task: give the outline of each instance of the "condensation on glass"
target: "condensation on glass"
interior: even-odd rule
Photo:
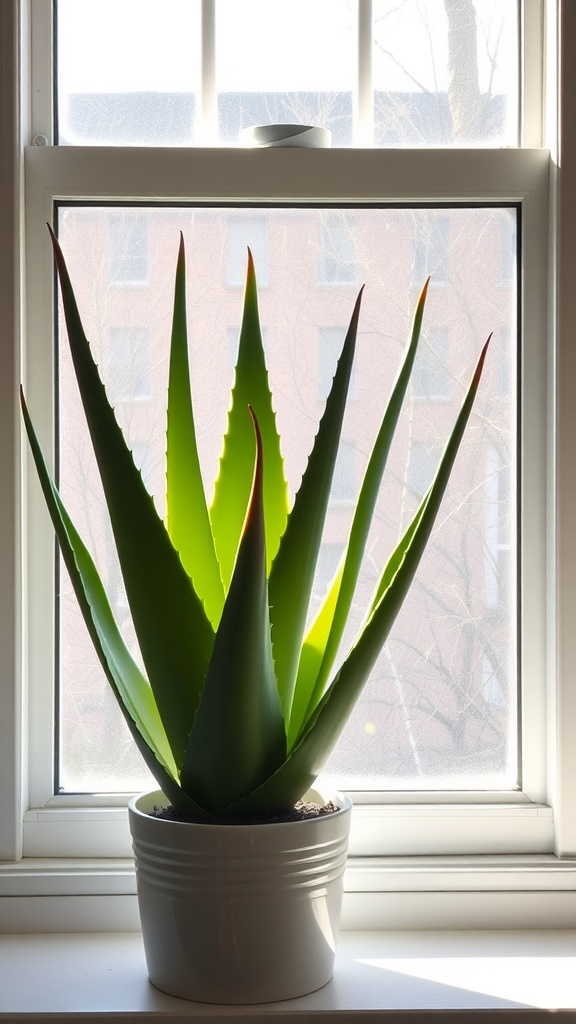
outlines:
[[[165,404],[174,271],[180,229],[187,244],[189,336],[192,382],[203,471],[209,497],[225,428],[242,305],[242,285],[238,275],[239,233],[258,243],[256,262],[265,345],[291,495],[298,488],[358,289],[365,282],[357,355],[313,598],[320,601],[342,554],[362,473],[408,337],[414,304],[426,275],[432,276],[420,352],[377,510],[345,644],[350,644],[385,560],[429,484],[483,341],[494,333],[481,390],[430,545],[409,598],[327,767],[344,787],[360,789],[511,789],[517,785],[517,721],[516,350],[517,346],[516,211],[515,207],[375,208],[105,208],[65,205],[58,209],[58,229],[95,356],[147,487],[164,515]],[[91,647],[68,580],[61,566],[60,637],[59,785],[63,791],[141,790],[148,781]],[[63,497],[98,563],[118,622],[132,637],[129,610],[62,328],[59,324],[59,460]]]
[[[57,114],[59,144],[183,146],[209,143],[238,144],[242,129],[256,124],[295,123],[319,125],[331,130],[334,146],[350,146],[359,138],[379,146],[517,146],[519,137],[518,50],[519,27],[518,0],[373,0],[372,43],[364,54],[358,47],[358,0],[293,0],[289,3],[266,0],[214,0],[214,33],[201,31],[201,0],[57,0]],[[359,102],[358,81],[372,89],[372,109]]]

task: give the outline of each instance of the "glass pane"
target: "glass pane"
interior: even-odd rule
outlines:
[[[200,64],[200,0],[120,0],[57,0],[57,55],[58,141],[59,145],[184,145],[193,142],[197,128]]]
[[[289,4],[271,3],[267,0],[216,0],[216,45],[219,135],[224,142],[237,142],[241,129],[254,125],[276,123],[295,123],[315,125],[331,129],[333,146],[346,146],[352,143],[352,91],[354,83],[357,4],[354,0],[294,0]]]
[[[518,145],[518,0],[373,0],[373,68],[375,143],[379,146],[426,145]],[[56,73],[59,144],[190,145],[211,134],[213,126],[201,124],[201,0],[68,0],[57,0],[57,50]],[[219,139],[226,144],[238,144],[241,129],[257,124],[302,123],[330,128],[335,147],[352,143],[354,96],[357,78],[357,0],[295,0],[289,5],[260,0],[216,0],[216,101]],[[207,110],[214,98],[207,78]]]
[[[518,145],[518,0],[373,0],[374,48],[373,54],[375,141],[377,146],[466,145]]]
[[[174,269],[180,229],[187,243],[190,356],[198,435],[207,490],[210,496],[225,427],[243,293],[236,276],[240,235],[259,244],[256,260],[266,351],[291,493],[298,489],[359,285],[366,282],[355,370],[313,596],[317,608],[343,551],[362,474],[408,335],[414,305],[424,276],[432,274],[421,348],[368,544],[345,646],[351,643],[386,559],[428,485],[484,339],[494,333],[481,390],[435,531],[415,585],[327,768],[348,788],[512,788],[517,784],[516,573],[516,209],[503,207],[318,209],[314,208],[94,208],[67,206],[59,209],[59,229],[91,343],[137,463],[162,515],[164,507],[165,397]],[[140,790],[149,783],[91,649],[69,582],[62,571],[60,611],[60,784],[64,790]],[[71,514],[95,556],[118,620],[131,637],[130,617],[65,341],[59,355],[61,488]]]

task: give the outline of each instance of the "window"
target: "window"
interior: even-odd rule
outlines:
[[[325,402],[330,392],[338,360],[340,356],[346,335],[347,327],[324,326],[319,328],[318,394],[319,400]],[[358,396],[357,373],[357,360],[353,366],[349,385],[348,400],[355,400]]]
[[[414,252],[412,278],[413,282],[417,287],[421,287],[429,275],[434,285],[444,284],[448,273],[447,254],[451,252],[450,227],[450,219],[449,215],[440,211],[431,211],[426,218],[419,222],[414,239]]]
[[[122,285],[133,285],[146,284],[148,280],[148,224],[146,218],[125,213],[121,216],[111,216],[109,223],[110,240],[109,275],[111,283]]]
[[[423,343],[420,348],[415,365],[412,385],[414,398],[427,401],[436,400],[448,400],[451,395],[451,382],[446,367],[446,360],[448,355],[450,340],[450,329],[446,327],[432,327],[424,333]]]
[[[255,218],[238,215],[228,217],[226,228],[226,280],[228,285],[237,286],[243,286],[246,278],[247,248],[251,250],[258,282],[260,286],[268,284],[268,243],[267,222],[264,216]]]
[[[240,326],[226,328],[227,346],[228,354],[231,367],[235,367],[237,361],[240,335]],[[265,326],[261,324],[260,326],[263,345],[266,352],[267,338],[267,331]]]
[[[357,449],[355,443],[345,440],[341,440],[340,446],[334,472],[334,476],[330,498],[331,502],[335,504],[349,504],[355,501],[358,491],[358,468]]]
[[[61,102],[54,135],[50,99],[41,66],[49,67],[49,4],[32,4],[36,64],[31,125],[24,125],[31,146],[26,153],[26,207],[16,233],[11,226],[0,236],[9,253],[26,227],[24,283],[28,292],[24,370],[27,397],[47,452],[54,451],[51,259],[43,224],[57,212],[70,254],[84,268],[92,247],[99,274],[86,277],[86,293],[102,283],[124,299],[145,301],[141,292],[161,297],[147,308],[154,365],[149,386],[156,390],[155,341],[157,328],[165,338],[170,291],[154,284],[154,255],[161,248],[169,265],[176,251],[161,215],[152,227],[152,214],[178,210],[190,250],[202,254],[190,279],[191,333],[212,353],[199,308],[209,303],[215,275],[237,300],[245,269],[245,218],[266,225],[247,243],[253,246],[260,283],[272,287],[277,253],[284,252],[302,298],[308,285],[323,287],[331,307],[322,318],[302,299],[287,335],[307,339],[307,355],[291,380],[280,376],[278,391],[291,396],[292,407],[277,411],[283,436],[289,418],[298,437],[298,452],[314,430],[314,414],[305,405],[305,378],[317,362],[319,328],[345,323],[364,273],[379,284],[378,301],[365,292],[358,386],[385,400],[390,376],[375,377],[376,356],[383,349],[396,364],[409,330],[414,293],[430,272],[429,323],[449,328],[450,394],[439,403],[418,397],[398,437],[405,448],[395,464],[395,493],[382,511],[368,559],[379,565],[383,540],[393,542],[398,510],[408,516],[413,495],[408,485],[410,441],[435,444],[442,438],[471,362],[473,348],[492,330],[504,339],[519,373],[504,374],[497,356],[486,388],[486,419],[469,436],[473,472],[483,474],[449,505],[467,507],[469,495],[489,540],[497,537],[488,513],[486,444],[511,466],[497,500],[519,501],[510,514],[511,533],[500,532],[494,548],[471,540],[481,571],[469,576],[470,604],[446,611],[443,598],[456,590],[447,573],[442,535],[416,595],[431,612],[422,617],[418,603],[388,648],[337,752],[340,778],[357,778],[353,855],[428,856],[430,875],[417,877],[427,909],[447,889],[520,890],[514,857],[541,858],[529,861],[543,906],[553,907],[555,855],[576,851],[572,810],[575,774],[570,704],[564,688],[573,675],[571,278],[575,244],[564,232],[559,241],[559,279],[546,259],[556,220],[549,222],[549,175],[563,179],[573,168],[574,128],[563,110],[564,153],[561,167],[540,146],[554,143],[554,111],[544,109],[540,25],[547,26],[547,73],[555,62],[555,2],[522,4],[523,60],[505,59],[506,40],[515,38],[517,4],[513,0],[474,5],[482,11],[465,67],[473,72],[472,119],[448,72],[448,9],[425,32],[429,4],[375,2],[371,79],[365,61],[356,79],[352,60],[340,62],[342,73],[285,80],[277,71],[284,54],[269,58],[262,88],[252,76],[256,61],[228,70],[218,28],[241,50],[239,20],[223,30],[220,12],[211,39],[213,61],[173,60],[163,83],[144,79],[152,64],[143,53],[133,84],[122,82],[111,50],[147,19],[119,21],[117,34],[102,30],[112,7],[101,3],[97,18],[78,35],[79,3],[60,1],[58,38]],[[2,831],[6,858],[15,860],[24,808],[23,849],[28,856],[118,857],[129,854],[123,822],[125,795],[53,791],[55,666],[53,540],[32,475],[25,471],[25,634],[31,639],[23,662],[28,697],[26,768],[11,726],[19,707],[17,646],[3,643],[2,804],[11,825]],[[327,122],[343,141],[330,151],[236,150],[231,144],[248,118],[273,121],[289,107],[308,114],[327,111]],[[487,562],[499,550],[503,565],[519,556],[521,577],[504,567],[519,595],[520,630],[503,644],[498,622],[480,641],[476,618],[480,604],[495,617],[489,596]],[[372,875],[358,863],[353,882],[376,909],[380,889],[396,884],[383,860]],[[14,539],[18,537],[10,500],[3,533],[10,541],[0,576],[7,607],[14,610]],[[216,459],[221,417],[198,369],[206,429],[206,462]],[[184,18],[196,4],[174,4],[154,22],[178,47],[200,36],[185,22],[169,25],[172,7]],[[75,729],[101,721],[104,697],[76,692]],[[65,224],[64,212],[105,208],[112,221],[101,241],[87,221]],[[3,324],[15,323],[10,297],[19,293],[9,259],[0,261]],[[101,306],[92,319],[108,327],[98,339],[104,364],[109,328],[144,326]],[[576,63],[571,8],[564,4],[562,39],[565,52],[563,89]],[[500,273],[504,219],[518,225],[521,259],[516,273],[516,242],[505,249],[513,272]],[[213,357],[226,362],[226,328],[237,321],[237,307],[215,309],[220,348]],[[341,4],[329,30],[346,53],[347,17],[366,5]],[[433,858],[473,855],[477,882]],[[523,741],[517,745],[505,714],[520,692]],[[438,656],[437,632],[446,626],[456,640],[452,655]],[[505,412],[510,450],[502,453],[492,436]],[[418,62],[416,19],[434,57]],[[457,288],[459,273],[475,265],[474,284],[466,295]],[[282,336],[261,294],[271,347]],[[148,120],[129,96],[155,94]],[[337,507],[327,544],[340,551],[340,515]],[[564,217],[567,191],[553,194],[552,217]],[[447,786],[442,758],[449,743],[454,789]],[[475,263],[481,245],[470,245],[470,233],[487,245],[491,259]],[[292,450],[285,453],[296,486],[302,468]],[[0,156],[9,183],[14,165],[8,143]],[[3,66],[10,67],[14,41],[1,39]],[[144,437],[136,428],[140,405],[131,402],[134,445]],[[521,403],[510,419],[510,396],[518,378]],[[434,405],[432,424],[425,435],[419,413]],[[3,394],[16,375],[7,363],[0,379]],[[515,66],[524,74],[520,105],[516,102]],[[14,468],[11,430],[0,437]],[[371,769],[385,755],[385,786]],[[369,452],[357,441],[355,455],[360,469]],[[466,341],[451,318],[458,304]],[[176,81],[176,69],[190,68],[189,81]],[[480,763],[470,767],[470,748],[481,751]],[[351,421],[363,414],[362,402],[349,409]],[[206,219],[223,210],[224,228]],[[270,209],[282,212],[273,236]],[[450,532],[452,515],[441,517],[439,527]],[[398,863],[406,891],[413,882]],[[494,772],[500,782],[491,789],[485,778]],[[555,421],[553,366],[559,399]],[[77,41],[72,61],[66,38]]]
[[[438,452],[428,443],[421,441],[412,441],[408,473],[408,486],[411,493],[415,498],[420,500],[424,496],[434,477],[439,459]]]
[[[111,327],[109,334],[109,373],[108,378],[112,391],[109,397],[113,404],[119,401],[141,401],[150,398],[151,392],[151,341],[149,331],[143,327]]]
[[[510,513],[511,509],[510,492],[510,466],[503,462],[501,455],[495,447],[487,450],[486,501],[486,517],[487,521],[486,536],[485,573],[486,602],[488,607],[503,610],[510,596],[512,579],[511,574],[511,546]]]
[[[509,45],[516,27],[517,5],[513,3],[486,3],[473,5],[420,3],[415,0],[400,4],[385,0],[373,0],[373,32],[374,117],[378,145],[460,145],[481,142],[485,145],[513,145],[518,128],[514,118],[517,82],[515,48]],[[476,14],[476,37],[468,30]],[[458,44],[461,48],[460,57],[455,60]]]
[[[509,328],[506,326],[502,326],[497,329],[495,339],[500,370],[498,377],[496,395],[505,395],[509,390],[511,378],[516,372],[515,365],[516,353],[513,346]]]
[[[242,129],[257,124],[280,123],[321,124],[331,130],[334,144],[340,146],[350,145],[352,138],[352,91],[354,71],[354,18],[348,0],[318,0],[311,6],[304,0],[298,0],[282,8],[256,0],[240,5],[233,0],[222,0],[216,6],[215,45],[218,135],[225,142],[239,143]],[[318,45],[335,56],[330,64],[318,59]],[[259,26],[259,32],[246,33],[246,20]],[[242,61],[233,58],[242,39]],[[264,55],[261,39],[269,41]]]
[[[355,251],[355,236],[353,218],[342,213],[332,213],[326,215],[321,221],[320,242],[320,282],[325,284],[346,285],[354,284],[358,279],[355,264],[356,260]]]
[[[332,542],[345,542],[361,480],[362,466],[371,447],[411,323],[410,266],[401,267],[403,253],[430,214],[427,208],[398,209],[388,202],[338,209],[338,216],[347,221],[366,288],[367,331],[360,333],[354,383],[364,396],[360,409],[351,402],[332,484],[327,531]],[[473,366],[479,342],[464,312],[475,300],[477,277],[498,286],[494,254],[501,208],[485,205],[471,208],[454,204],[449,214],[454,234],[469,253],[468,261],[460,261],[460,250],[446,254],[447,277],[442,296],[442,315],[450,318],[460,343],[444,351],[444,375],[454,380],[453,394],[442,412],[416,395],[401,418],[402,439],[389,457],[390,483],[383,486],[369,558],[359,584],[356,616],[351,619],[350,643],[371,590],[401,527],[431,482],[445,438],[460,402],[465,366]],[[305,243],[325,224],[326,210],[313,204],[269,205],[265,213],[255,204],[232,222],[250,234],[250,223],[266,224],[272,280],[260,303],[277,325],[266,346],[290,485],[295,492],[301,470],[294,460],[306,457],[320,412],[317,401],[318,373],[314,358],[318,326],[333,316],[337,304],[333,291],[315,283],[315,251]],[[484,565],[473,552],[486,544],[484,506],[476,500],[484,488],[478,466],[493,433],[498,431],[510,446],[515,422],[516,395],[511,389],[494,411],[483,397],[478,404],[474,432],[465,442],[453,480],[455,511],[451,525],[439,531],[428,555],[443,586],[444,622],[461,620],[463,606],[478,622],[469,657],[459,656],[456,670],[452,630],[441,622],[437,604],[424,599],[426,583],[411,598],[394,634],[404,653],[394,654],[395,678],[385,671],[373,678],[383,704],[394,706],[401,679],[406,707],[418,698],[409,680],[418,669],[406,651],[421,659],[434,641],[443,662],[453,661],[452,689],[460,677],[480,677],[469,667],[493,627],[474,604],[461,566],[465,554],[470,575],[483,575]],[[240,312],[241,297],[218,276],[204,285],[210,301],[200,306],[194,291],[213,255],[230,224],[229,207],[210,204],[182,208],[182,216],[194,223],[194,241],[187,254],[192,309],[191,348],[198,434],[213,450],[205,462],[207,492],[213,484],[228,405],[229,365],[221,364],[222,341],[228,342],[227,311]],[[160,210],[151,206],[146,212],[151,250],[156,254],[151,268],[156,288],[122,297],[133,322],[154,331],[155,380],[144,420],[141,409],[119,408],[125,430],[134,448],[147,431],[155,449],[154,494],[163,515],[164,491],[161,468],[164,444],[164,409],[174,254],[168,251],[169,230],[177,244],[177,207],[166,205]],[[59,333],[61,488],[73,520],[97,538],[105,525],[95,526],[98,476],[87,460],[89,444],[70,380],[68,351],[63,332]],[[69,265],[90,322],[117,299],[98,277],[99,253],[93,241],[90,257],[85,237],[94,238],[94,224],[105,223],[111,208],[93,205],[88,221],[85,208],[61,202],[57,207],[63,242],[71,255]],[[412,789],[411,760],[400,757],[390,764],[385,747],[368,746],[356,744],[355,773],[370,792],[390,786]],[[58,643],[61,686],[74,693],[89,674],[76,638],[78,612],[68,587],[60,600],[61,622]],[[421,731],[418,754],[423,780],[432,769],[436,780],[442,776],[441,759],[446,757],[442,788],[466,786],[452,748],[458,745],[455,723],[441,732]],[[474,747],[475,730],[467,730],[466,756],[470,775],[475,767],[489,788],[516,783],[516,767],[506,729],[492,729],[501,750],[485,774],[482,746]],[[396,287],[403,304],[393,303],[379,269],[386,259],[398,266]],[[103,750],[100,775],[93,786],[103,793],[118,786],[118,768],[108,771]],[[516,606],[511,603],[503,628],[504,644],[516,644]],[[379,734],[393,733],[401,751],[406,734],[376,717],[371,699],[370,721],[379,723]],[[513,327],[516,298],[513,288],[501,297],[501,314]],[[449,687],[439,681],[430,704],[439,718]],[[63,757],[68,749],[67,720],[61,719],[58,748]],[[354,297],[341,293],[336,300],[343,315],[350,316]],[[125,730],[118,713],[100,733]],[[415,636],[410,615],[431,624]],[[486,393],[493,392],[491,368],[486,375]],[[517,673],[511,676],[509,694],[516,694]],[[510,698],[505,714],[514,717],[515,705]],[[68,771],[67,786],[81,786]],[[459,714],[471,717],[471,702]],[[85,485],[77,487],[78,469]],[[403,483],[405,459],[409,475]],[[421,363],[416,383],[423,379]],[[360,784],[352,777],[347,787]]]
[[[313,596],[318,607],[328,587],[333,579],[345,549],[344,543],[336,541],[327,541],[322,544],[320,549],[316,571]]]

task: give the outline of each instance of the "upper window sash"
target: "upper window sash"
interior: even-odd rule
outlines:
[[[528,148],[542,146],[544,139],[544,50],[547,7],[555,6],[555,0],[505,0],[506,4],[518,4],[519,47],[518,86],[518,144]],[[27,0],[30,11],[30,31],[32,62],[32,87],[30,91],[31,110],[29,140],[33,144],[54,145],[54,72],[51,58],[54,23],[51,0]],[[372,0],[358,0],[355,24],[356,45],[352,111],[353,121],[352,145],[361,147],[373,145],[374,131],[373,97],[374,82],[372,50],[374,5]],[[199,109],[203,127],[195,144],[214,145],[217,138],[217,91],[215,35],[217,28],[215,9],[216,0],[197,0],[201,10],[201,47]]]
[[[26,218],[28,359],[25,372],[27,395],[46,452],[53,444],[53,408],[49,385],[53,378],[53,350],[46,340],[51,337],[54,289],[52,257],[44,223],[52,218],[54,201],[67,199],[104,200],[294,201],[375,202],[501,201],[521,204],[523,228],[522,275],[522,316],[525,332],[521,370],[522,428],[526,457],[522,458],[522,549],[524,553],[522,609],[526,626],[523,631],[523,794],[490,794],[477,812],[480,831],[487,827],[499,852],[503,838],[502,813],[512,829],[517,826],[524,850],[549,851],[553,843],[552,814],[537,810],[547,797],[544,721],[546,558],[545,504],[547,404],[546,366],[547,280],[542,253],[547,251],[549,155],[542,151],[428,151],[415,162],[409,151],[284,151],[198,150],[146,151],[110,149],[65,149],[32,147],[26,151],[27,214]],[[53,536],[39,490],[31,481],[28,493],[29,531],[29,636],[35,638],[29,649],[30,729],[30,811],[25,818],[30,850],[55,852],[56,819],[80,836],[78,849],[85,849],[86,808],[116,801],[58,797],[52,795],[54,741],[46,723],[52,720],[53,682]],[[435,814],[434,805],[450,803],[450,832],[453,852],[468,852],[479,834],[470,828],[468,795],[387,794],[394,818],[394,851],[410,852],[425,808],[426,819],[437,824],[428,828],[430,852],[437,852],[446,824],[446,813]],[[358,838],[357,852],[389,851],[389,828],[378,828],[378,815],[369,806],[356,814],[362,836],[367,822],[371,840]],[[95,823],[105,811],[96,812]]]

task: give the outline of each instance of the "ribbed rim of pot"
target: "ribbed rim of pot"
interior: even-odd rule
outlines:
[[[208,829],[220,828],[236,830],[273,827],[279,829],[287,829],[296,825],[301,826],[317,826],[320,821],[332,822],[336,819],[350,812],[352,807],[352,800],[347,794],[327,789],[314,787],[309,789],[303,796],[303,800],[323,805],[331,801],[338,805],[338,810],[329,814],[293,821],[248,822],[231,825],[216,821],[212,822],[189,822],[176,819],[165,819],[157,818],[139,805],[144,801],[151,809],[155,806],[168,806],[170,802],[161,789],[141,793],[131,798],[128,804],[129,812],[141,819],[156,820],[160,823],[184,828],[192,824],[197,828],[204,827]]]

